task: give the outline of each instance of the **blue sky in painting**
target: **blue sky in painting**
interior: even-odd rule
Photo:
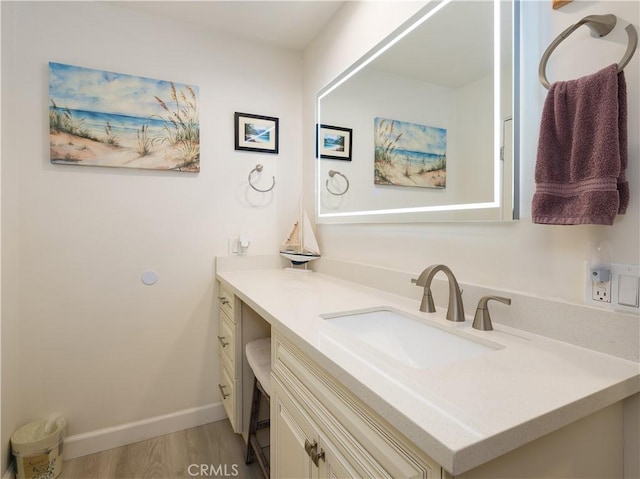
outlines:
[[[396,135],[402,132],[402,136],[397,142],[397,149],[420,152],[425,152],[442,155],[446,154],[446,129],[395,120],[394,127],[394,135],[390,135],[395,139]],[[375,118],[375,125],[377,130],[380,121],[384,120],[387,124],[392,120],[380,118]]]
[[[65,107],[74,110],[84,110],[140,117],[146,117],[156,114],[162,115],[164,112],[153,96],[157,96],[168,104],[171,102],[171,95],[170,82],[148,78],[110,72],[51,62],[49,66],[49,80],[50,98],[60,107]],[[182,89],[186,85],[173,82],[177,89]],[[197,87],[192,86],[197,96],[198,92]]]

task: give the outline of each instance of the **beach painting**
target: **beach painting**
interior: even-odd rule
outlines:
[[[49,93],[50,161],[55,164],[114,167],[191,172],[200,171],[199,118],[199,90],[196,86],[51,62],[49,66]]]
[[[447,135],[445,129],[401,121],[383,118],[375,118],[374,123],[375,146],[374,173],[374,184],[436,188],[446,188],[446,153]]]

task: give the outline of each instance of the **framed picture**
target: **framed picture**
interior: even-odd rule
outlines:
[[[234,116],[235,120],[235,150],[241,150],[277,154],[279,141],[279,119],[277,118],[236,112]]]
[[[351,161],[352,157],[352,129],[320,124],[317,128],[317,153],[320,158]]]

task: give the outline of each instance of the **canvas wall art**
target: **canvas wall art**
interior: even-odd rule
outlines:
[[[199,116],[199,90],[196,86],[57,63],[49,63],[49,79],[50,161],[55,164],[65,164],[195,172],[200,171]]]
[[[374,172],[375,184],[437,188],[446,188],[446,152],[447,138],[446,129],[439,128],[401,121],[383,118],[375,118],[374,123],[375,147]]]

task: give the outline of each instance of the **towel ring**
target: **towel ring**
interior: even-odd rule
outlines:
[[[350,185],[348,178],[343,174],[339,172],[334,170],[329,170],[328,175],[332,178],[336,175],[343,177],[346,182],[346,185],[344,191],[340,192],[336,192],[332,191],[329,187],[329,179],[326,180],[326,188],[329,192],[330,194],[338,196],[344,195],[348,190]]]
[[[539,67],[539,80],[546,89],[550,89],[550,84],[546,76],[546,67],[548,59],[557,46],[575,30],[584,24],[590,28],[593,37],[603,37],[612,31],[617,22],[616,16],[612,14],[604,15],[592,15],[585,17],[559,34],[551,43],[543,53]],[[626,52],[618,63],[618,73],[621,72],[633,56],[636,50],[638,42],[638,35],[633,25],[629,24],[625,29],[628,36],[628,43]]]
[[[263,193],[271,191],[274,188],[275,184],[275,178],[273,175],[272,180],[272,186],[267,189],[261,189],[256,187],[252,182],[251,177],[253,173],[257,171],[259,173],[263,171],[263,165],[261,164],[257,164],[255,168],[249,173],[248,178],[249,185],[255,190]]]

